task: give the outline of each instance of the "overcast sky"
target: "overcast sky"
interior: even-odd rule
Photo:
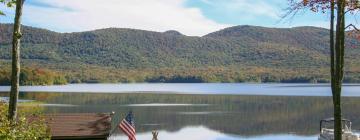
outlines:
[[[251,25],[271,27],[315,26],[328,28],[328,14],[317,14],[310,12],[306,12],[302,13],[291,20],[281,20],[281,16],[284,14],[284,10],[287,6],[287,0],[26,0],[24,8],[23,24],[31,26],[43,28],[59,32],[75,32],[92,30],[96,29],[113,27],[124,28],[131,28],[162,32],[168,30],[176,30],[186,35],[195,36],[200,36],[228,27],[238,25]],[[1,10],[5,11],[7,17],[0,17],[0,23],[13,23],[14,9],[8,8],[0,6]]]

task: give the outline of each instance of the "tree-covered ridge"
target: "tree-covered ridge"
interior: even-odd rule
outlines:
[[[329,30],[323,28],[311,27],[279,28],[269,28],[253,26],[237,26],[228,28],[200,37],[192,37],[183,35],[176,31],[158,32],[130,29],[110,28],[84,32],[70,33],[58,33],[47,30],[24,26],[21,53],[23,63],[28,66],[44,67],[64,72],[69,82],[193,82],[271,82],[329,82],[328,67],[328,45]],[[346,50],[347,56],[346,60],[347,66],[345,79],[349,82],[359,82],[360,64],[360,55],[359,41],[350,38],[347,42],[348,46]],[[10,59],[10,47],[12,26],[8,24],[0,24],[0,63],[7,63]]]

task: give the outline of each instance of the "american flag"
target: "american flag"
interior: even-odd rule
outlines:
[[[128,136],[129,140],[136,140],[135,135],[136,134],[135,131],[135,125],[133,116],[132,112],[129,112],[128,114],[121,122],[118,126],[124,133]]]

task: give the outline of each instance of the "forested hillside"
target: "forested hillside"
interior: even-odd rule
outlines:
[[[42,29],[24,26],[23,31],[22,46],[21,51],[22,63],[26,66],[47,68],[63,74],[69,82],[328,82],[329,76],[328,43],[329,33],[327,29],[312,27],[280,28],[270,28],[251,26],[237,26],[228,28],[200,37],[185,36],[176,31],[158,32],[153,32],[141,30],[112,28],[76,33],[58,33]],[[360,44],[357,40],[349,38],[347,42],[346,55],[346,82],[360,82]],[[9,67],[10,62],[12,25],[8,24],[0,24],[0,67]]]

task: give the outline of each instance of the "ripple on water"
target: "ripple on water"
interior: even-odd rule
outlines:
[[[209,106],[209,104],[172,104],[156,103],[152,103],[150,104],[132,104],[122,105],[122,106],[137,107],[161,107],[165,106],[163,107],[174,106]]]
[[[184,115],[204,115],[219,114],[223,114],[228,113],[230,112],[218,111],[206,111],[202,112],[177,112],[177,114]]]

